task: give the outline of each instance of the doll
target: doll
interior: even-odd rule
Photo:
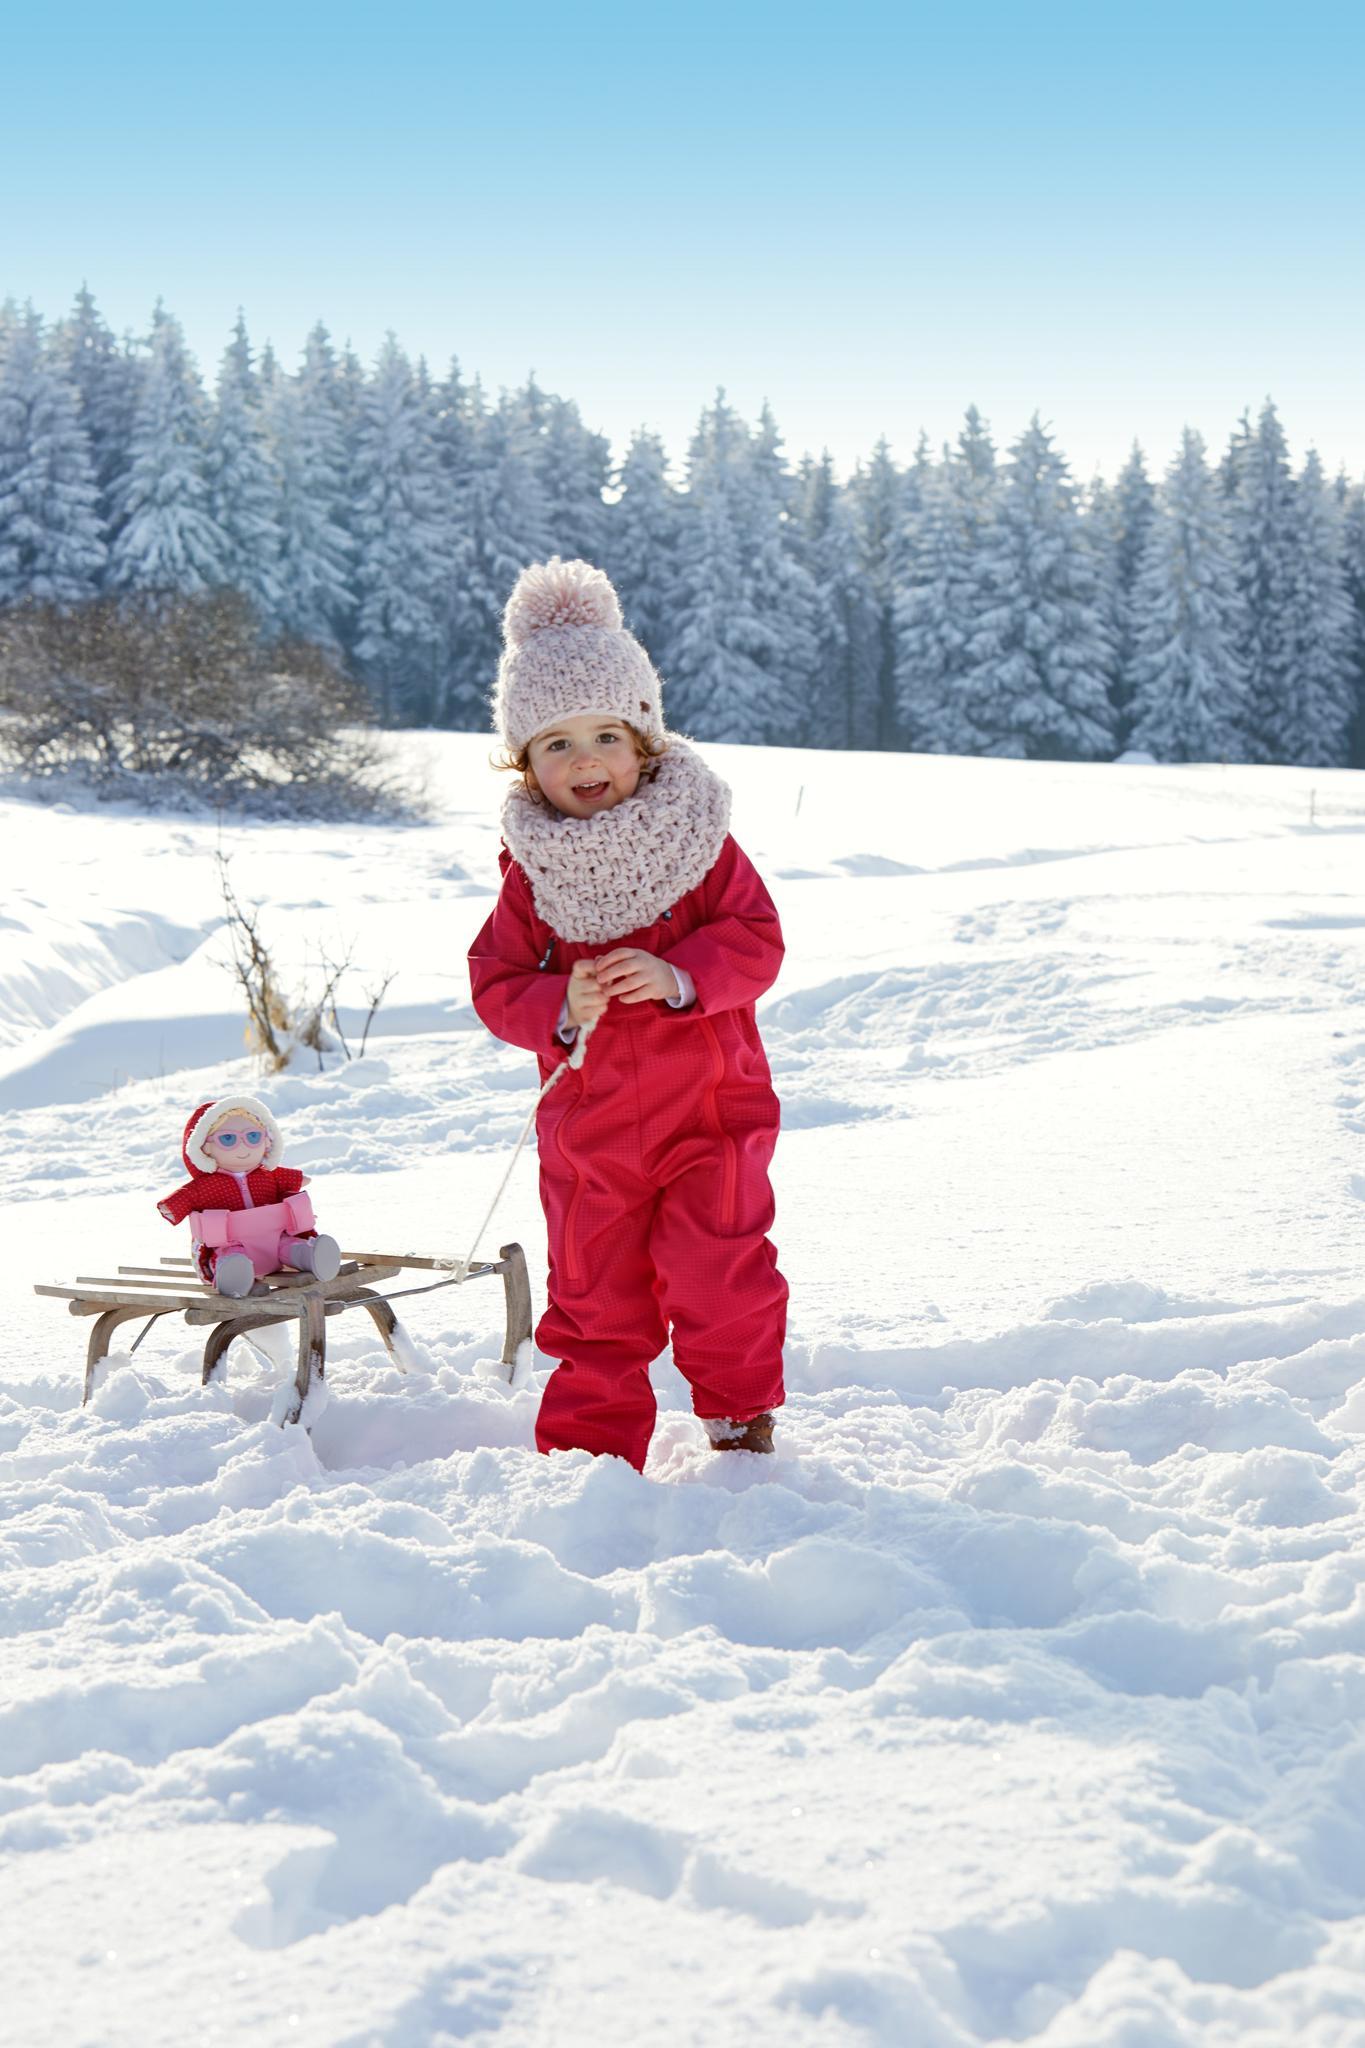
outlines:
[[[199,1104],[185,1126],[182,1152],[190,1180],[157,1203],[159,1213],[173,1224],[189,1219],[199,1277],[223,1295],[240,1299],[252,1293],[258,1278],[286,1266],[330,1281],[341,1268],[336,1239],[316,1232],[311,1200],[303,1191],[307,1179],[299,1170],[281,1166],[282,1138],[275,1120],[260,1102],[244,1095]]]

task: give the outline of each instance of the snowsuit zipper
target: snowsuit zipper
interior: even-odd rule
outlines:
[[[720,1219],[723,1226],[732,1228],[736,1212],[738,1156],[735,1142],[726,1130],[719,1109],[719,1088],[725,1077],[725,1058],[716,1030],[710,1019],[702,1015],[698,1022],[707,1041],[712,1060],[712,1078],[703,1100],[703,1112],[707,1127],[718,1143],[722,1156],[722,1187]]]
[[[552,1142],[572,1183],[572,1190],[564,1213],[562,1237],[563,1264],[566,1280],[576,1280],[580,1277],[576,1227],[577,1215],[583,1193],[583,1177],[565,1141],[567,1127],[581,1108],[585,1091],[580,1074],[579,1099],[565,1111],[552,1131]]]

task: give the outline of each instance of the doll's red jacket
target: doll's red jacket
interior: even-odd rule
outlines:
[[[278,1202],[301,1191],[304,1179],[302,1171],[293,1167],[258,1168],[244,1177],[250,1200],[244,1198],[238,1177],[230,1173],[196,1173],[190,1180],[157,1203],[158,1213],[176,1225],[194,1212],[213,1210],[242,1211],[250,1207],[261,1207]]]

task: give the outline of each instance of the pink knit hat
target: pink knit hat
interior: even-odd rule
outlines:
[[[642,734],[663,741],[664,731],[659,679],[639,642],[625,629],[616,592],[605,573],[585,562],[554,557],[529,567],[519,575],[504,612],[504,645],[492,708],[508,751],[515,753],[548,726],[576,714],[595,714],[627,722]]]

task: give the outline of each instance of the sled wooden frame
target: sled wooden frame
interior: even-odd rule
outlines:
[[[88,1341],[82,1406],[90,1400],[97,1366],[106,1358],[112,1333],[124,1323],[182,1312],[187,1326],[211,1326],[203,1352],[202,1382],[205,1386],[222,1372],[225,1355],[233,1339],[270,1324],[293,1319],[298,1323],[298,1356],[293,1397],[283,1421],[298,1422],[310,1388],[325,1377],[325,1320],[350,1308],[364,1308],[372,1318],[396,1367],[406,1370],[393,1339],[398,1318],[377,1289],[404,1271],[449,1272],[450,1262],[410,1254],[346,1253],[336,1278],[322,1283],[303,1273],[279,1270],[262,1283],[266,1291],[238,1300],[219,1295],[202,1282],[191,1259],[163,1257],[158,1266],[118,1266],[117,1276],[78,1276],[73,1286],[35,1284],[35,1294],[67,1299],[71,1315],[95,1317]],[[505,1330],[502,1362],[510,1380],[520,1346],[532,1338],[530,1282],[520,1244],[503,1245],[497,1261],[473,1263],[464,1279],[502,1276],[505,1301]]]

